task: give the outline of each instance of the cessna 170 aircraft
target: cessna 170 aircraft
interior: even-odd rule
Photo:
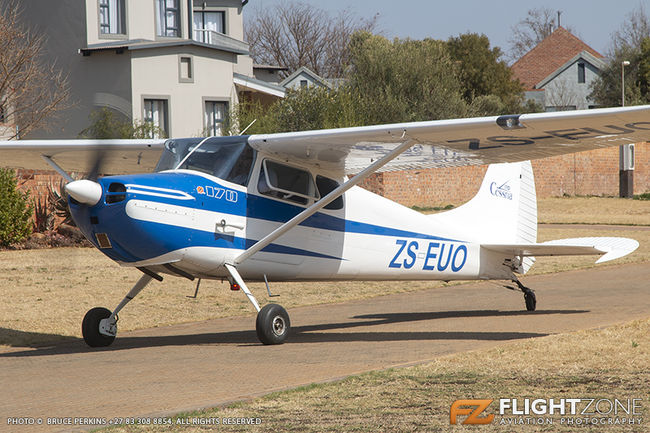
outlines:
[[[162,273],[190,279],[229,279],[232,289],[241,289],[258,312],[255,329],[262,344],[283,344],[290,331],[290,319],[283,307],[271,303],[261,308],[245,281],[330,280],[511,280],[524,294],[526,309],[535,310],[536,295],[516,277],[527,272],[536,256],[589,254],[602,255],[598,263],[624,256],[639,247],[635,240],[620,238],[579,238],[537,243],[537,216],[535,186],[530,159],[650,140],[650,106],[633,107],[448,120],[259,135],[176,139],[116,140],[37,140],[0,142],[0,165],[7,167],[53,168],[68,180],[69,206],[75,222],[91,243],[114,261],[140,270],[144,274],[115,309],[93,308],[83,317],[83,339],[92,347],[109,346],[116,338],[118,314],[151,280],[162,280]],[[354,186],[378,170],[490,164],[477,195],[465,205],[441,214],[425,215]],[[87,170],[93,166],[87,179],[74,180],[67,172]],[[115,174],[99,178],[99,160],[102,172]]]

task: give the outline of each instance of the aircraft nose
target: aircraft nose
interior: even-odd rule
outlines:
[[[93,206],[98,203],[102,195],[102,188],[100,184],[90,180],[85,179],[83,180],[79,180],[68,183],[65,187],[67,193],[78,202],[86,205]]]

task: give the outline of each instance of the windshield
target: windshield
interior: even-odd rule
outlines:
[[[180,168],[199,171],[212,175],[221,179],[241,185],[247,186],[255,155],[255,151],[247,143],[248,136],[235,136],[231,137],[214,137],[207,140],[189,156]],[[204,138],[190,138],[169,140],[165,144],[165,149],[156,168],[156,172],[174,169]]]

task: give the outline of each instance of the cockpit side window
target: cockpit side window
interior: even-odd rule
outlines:
[[[310,200],[319,198],[311,173],[307,171],[268,160],[263,161],[258,181],[258,192],[261,194],[289,201],[303,205],[307,205]]]
[[[211,138],[201,144],[204,139],[188,139],[170,140],[166,142],[165,149],[157,166],[156,171],[175,169],[181,161],[185,160],[180,169],[194,170],[209,174],[223,180],[244,186],[248,185],[256,153],[254,149],[247,144],[247,135],[237,137],[217,137]]]
[[[246,145],[233,165],[229,173],[225,178],[227,181],[246,186],[249,180],[255,156],[255,152],[251,147]]]

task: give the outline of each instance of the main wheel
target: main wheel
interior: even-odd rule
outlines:
[[[526,308],[529,311],[535,311],[536,307],[536,298],[535,293],[531,290],[530,290],[526,292],[525,291],[524,296]]]
[[[84,317],[82,324],[82,332],[84,340],[89,347],[105,347],[111,345],[115,339],[115,336],[109,336],[99,333],[99,327],[101,320],[108,318],[113,313],[109,310],[102,307],[97,307],[88,311]]]
[[[257,316],[256,325],[257,336],[262,343],[267,345],[278,344],[282,344],[286,339],[289,333],[290,327],[290,322],[288,314],[284,308],[276,304],[268,304],[261,309]]]

